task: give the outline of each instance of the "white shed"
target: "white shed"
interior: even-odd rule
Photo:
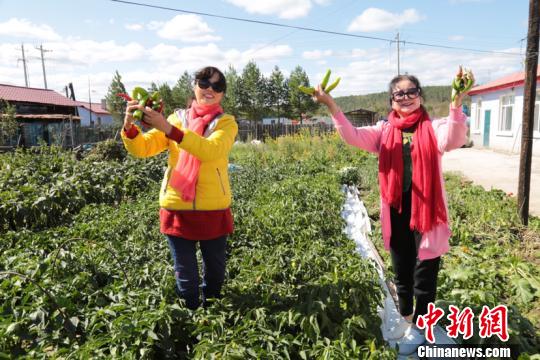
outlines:
[[[485,147],[519,154],[521,142],[524,83],[524,72],[512,74],[473,88],[469,92],[471,99],[470,133],[474,146]],[[533,139],[533,155],[540,155],[540,124],[539,120],[540,104],[540,66],[537,75],[537,89],[535,107]]]

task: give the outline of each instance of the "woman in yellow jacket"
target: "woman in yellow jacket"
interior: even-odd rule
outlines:
[[[226,258],[226,243],[228,235],[233,232],[233,220],[230,208],[231,202],[231,192],[228,174],[228,157],[238,131],[238,127],[233,116],[224,114],[220,104],[226,90],[226,81],[222,72],[214,67],[206,67],[196,72],[194,88],[195,99],[188,110],[177,110],[166,119],[159,113],[149,108],[138,105],[136,101],[128,102],[122,135],[125,147],[133,156],[142,158],[156,155],[165,150],[169,151],[168,164],[160,193],[160,230],[167,237],[174,262],[177,294],[185,299],[187,308],[195,309],[200,305],[199,278],[196,254],[196,244],[199,243],[203,260],[202,302],[205,306],[207,298],[219,298],[224,279]],[[137,108],[144,113],[144,121],[154,128],[143,134],[135,124],[132,115]]]

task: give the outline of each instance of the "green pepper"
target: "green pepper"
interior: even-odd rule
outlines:
[[[308,95],[313,95],[315,91],[316,90],[312,87],[308,87],[301,85],[299,85],[298,88],[303,92]]]
[[[331,72],[331,71],[332,70],[328,69],[325,74],[321,83],[321,89],[326,92],[327,92],[326,89],[325,89],[328,83]]]
[[[160,105],[160,96],[159,92],[155,91],[150,97],[151,104],[150,104],[152,109],[156,111],[159,109]]]
[[[138,101],[141,106],[145,107],[149,97],[148,93],[144,88],[140,87],[135,87],[132,92],[132,97],[133,99]],[[138,120],[142,120],[144,113],[140,110],[135,110],[133,113],[133,118]]]
[[[324,90],[326,93],[330,93],[334,88],[336,88],[339,83],[341,79],[339,76],[337,79]]]
[[[452,92],[451,97],[452,103],[458,95],[466,92],[471,89],[474,83],[473,77],[470,69],[463,69],[460,64],[459,70],[452,82]]]

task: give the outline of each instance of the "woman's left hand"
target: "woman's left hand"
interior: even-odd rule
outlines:
[[[470,70],[467,70],[467,77],[471,80],[470,84],[465,91],[459,92],[457,92],[457,93],[452,101],[452,107],[454,108],[458,108],[462,106],[462,103],[463,99],[470,89],[470,88],[474,86],[475,82],[474,73],[473,75],[472,70],[468,69]],[[462,73],[461,65],[457,76],[461,74],[462,77],[463,71]]]
[[[144,114],[142,120],[150,126],[165,133],[166,135],[170,133],[172,126],[164,117],[160,112],[158,112],[147,106],[146,107],[140,106],[138,107]]]

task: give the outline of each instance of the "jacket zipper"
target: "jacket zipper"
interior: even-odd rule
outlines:
[[[218,176],[221,186],[222,190],[224,195],[226,195],[225,189],[223,183],[222,178],[220,173],[219,168],[216,168],[216,169]]]
[[[169,167],[167,167],[166,174],[166,180],[164,185],[163,192],[164,196],[166,194],[168,185],[170,180],[171,174],[171,168]]]

